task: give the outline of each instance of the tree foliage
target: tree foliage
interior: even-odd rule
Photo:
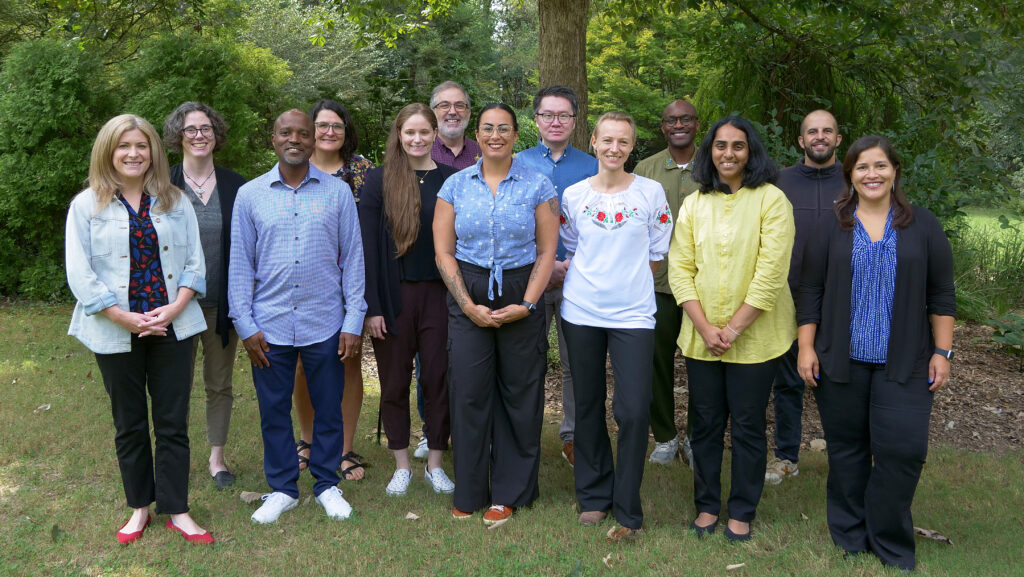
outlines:
[[[108,95],[102,63],[97,56],[83,52],[70,43],[43,39],[17,44],[4,60],[0,83],[5,88],[0,98],[0,174],[0,214],[4,214],[4,223],[0,230],[0,293],[24,295],[33,298],[47,298],[66,293],[66,281],[63,271],[63,226],[69,200],[85,186],[92,142],[99,127],[113,112],[113,102]]]

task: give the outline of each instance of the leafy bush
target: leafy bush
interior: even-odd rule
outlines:
[[[92,142],[98,129],[113,113],[113,104],[105,87],[102,62],[96,57],[85,53],[70,43],[44,39],[24,42],[14,46],[4,61],[0,81],[4,89],[0,99],[0,175],[0,214],[4,214],[4,223],[0,230],[0,294],[21,296],[37,299],[50,299],[68,295],[63,268],[63,232],[67,206],[73,196],[83,188],[87,175]]]
[[[1024,318],[1015,314],[1008,314],[999,318],[989,319],[988,323],[996,328],[990,340],[1002,345],[1010,353],[1017,356],[1019,361],[1017,370],[1024,371]]]
[[[1024,233],[1003,217],[1000,228],[972,223],[971,219],[959,218],[950,221],[950,240],[953,251],[958,313],[958,318],[985,324],[990,318],[1024,306],[1024,295],[1021,288],[1024,284]]]
[[[285,109],[282,89],[290,75],[285,63],[266,50],[247,44],[212,38],[189,33],[163,35],[149,39],[140,47],[138,58],[123,65],[120,92],[124,94],[125,111],[141,115],[160,128],[168,114],[184,101],[199,100],[211,106],[221,114],[230,126],[227,141],[217,155],[217,164],[231,168],[251,179],[269,169],[277,161],[270,144],[269,136],[274,118]],[[172,155],[171,163],[179,162],[180,158]]]

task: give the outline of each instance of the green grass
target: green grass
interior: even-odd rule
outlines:
[[[127,517],[113,446],[113,429],[108,403],[93,356],[65,333],[70,308],[19,303],[0,308],[0,575],[193,576],[444,575],[726,575],[726,565],[746,562],[746,567],[727,575],[869,576],[898,574],[869,557],[847,562],[832,545],[826,529],[824,489],[827,465],[823,454],[805,452],[799,477],[765,490],[752,543],[730,547],[720,535],[700,542],[684,530],[693,516],[691,475],[684,465],[647,468],[643,492],[647,534],[637,542],[611,545],[603,538],[608,526],[586,529],[576,524],[571,472],[560,457],[555,415],[546,417],[538,503],[495,530],[485,530],[478,518],[458,523],[450,518],[450,499],[430,492],[419,469],[408,497],[386,498],[383,489],[393,468],[387,452],[366,438],[356,448],[373,463],[364,482],[341,484],[357,515],[345,522],[330,521],[311,499],[311,478],[305,473],[300,483],[301,505],[272,526],[254,526],[248,519],[254,507],[239,500],[240,490],[265,491],[256,401],[245,362],[236,364],[236,404],[227,456],[239,480],[233,491],[218,492],[207,476],[202,389],[193,390],[191,432],[193,443],[190,499],[194,517],[218,538],[215,548],[188,547],[180,537],[163,529],[164,516],[137,544],[124,548],[115,543],[114,532]],[[1019,512],[1024,509],[1024,453],[995,456],[934,447],[917,495],[914,524],[936,530],[953,539],[955,547],[918,539],[920,576],[1016,575],[1024,536]],[[359,437],[374,432],[378,392],[369,384]],[[421,516],[416,522],[403,519],[410,510]],[[601,560],[611,553],[611,570]]]
[[[968,216],[946,223],[953,252],[958,311],[958,318],[986,324],[989,319],[1024,307],[1024,222],[1011,215],[1005,215],[1011,228],[1003,228],[1000,221],[1003,212],[996,209],[968,209]]]

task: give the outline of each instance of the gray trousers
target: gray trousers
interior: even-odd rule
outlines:
[[[213,446],[224,446],[227,440],[233,403],[232,378],[233,367],[239,338],[234,331],[230,332],[228,346],[222,346],[222,337],[215,332],[217,307],[203,307],[202,309],[208,328],[193,339],[190,374],[194,380],[195,362],[200,343],[203,349],[203,378],[206,395],[206,419],[208,445]]]
[[[570,354],[564,338],[561,316],[562,294],[562,286],[544,292],[544,305],[545,335],[553,320],[555,324],[558,341],[562,383],[562,400],[563,418],[560,425],[559,435],[563,442],[574,440],[575,418],[575,405],[572,375],[569,360]]]

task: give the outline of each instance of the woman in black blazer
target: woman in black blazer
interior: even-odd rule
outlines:
[[[909,571],[915,567],[914,535],[910,508],[927,452],[929,423],[934,391],[944,385],[949,375],[955,310],[955,298],[951,248],[939,222],[929,210],[909,204],[901,188],[901,164],[889,142],[882,136],[864,136],[851,145],[842,165],[849,190],[838,198],[833,215],[824,216],[816,229],[817,241],[806,244],[797,311],[799,330],[798,372],[815,391],[828,448],[827,516],[833,541],[848,554],[873,553],[885,563]]]
[[[224,458],[224,448],[227,438],[233,401],[232,373],[238,338],[228,317],[227,288],[232,210],[237,190],[247,180],[233,171],[214,165],[213,154],[224,144],[228,126],[217,112],[203,103],[190,101],[180,104],[165,120],[163,137],[168,149],[182,153],[184,161],[170,169],[171,182],[186,192],[196,212],[199,224],[200,238],[207,266],[207,294],[199,300],[208,328],[193,340],[192,365],[201,341],[204,350],[203,371],[206,394],[206,413],[208,442],[211,447],[208,469],[218,488],[222,489],[234,483],[234,475],[228,470]]]

